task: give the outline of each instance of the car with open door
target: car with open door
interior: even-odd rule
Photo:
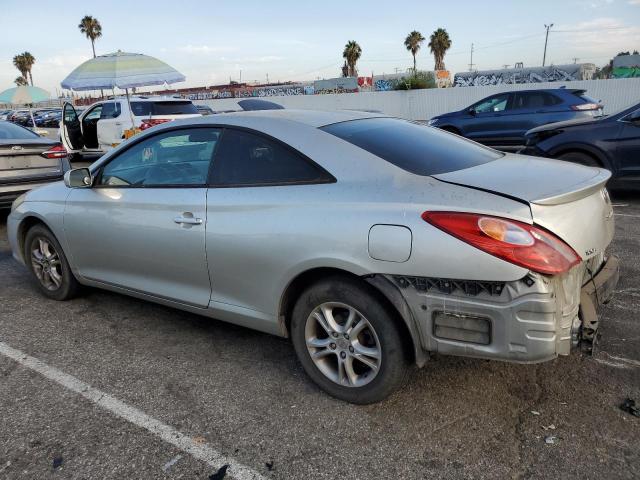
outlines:
[[[83,112],[79,113],[75,107],[69,103],[64,103],[60,127],[60,137],[62,142],[73,157],[77,158],[87,154],[93,156],[102,154],[122,143],[125,138],[125,131],[135,128],[145,129],[155,125],[182,118],[197,117],[201,115],[190,100],[160,97],[131,97],[129,101],[125,98],[119,97],[97,102],[86,108]]]

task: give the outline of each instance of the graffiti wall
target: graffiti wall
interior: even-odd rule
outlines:
[[[318,80],[314,82],[314,94],[352,93],[358,92],[358,79],[355,77],[340,77],[336,78],[323,80]]]
[[[512,84],[519,84],[587,80],[592,79],[595,72],[595,65],[591,64],[572,64],[555,66],[497,70],[459,73],[454,76],[454,86],[459,87]]]

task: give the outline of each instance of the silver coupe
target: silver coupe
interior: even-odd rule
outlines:
[[[381,400],[400,386],[412,364],[423,366],[434,353],[518,362],[543,362],[569,353],[580,340],[593,340],[598,326],[597,306],[609,299],[618,279],[618,260],[605,252],[615,232],[612,208],[605,186],[610,172],[565,162],[501,153],[438,129],[373,113],[272,110],[225,114],[171,122],[148,130],[123,143],[88,168],[68,171],[63,181],[29,192],[15,201],[8,222],[9,238],[15,258],[27,265],[43,294],[58,301],[72,298],[82,285],[112,290],[289,338],[308,376],[327,392],[348,402],[369,403]]]

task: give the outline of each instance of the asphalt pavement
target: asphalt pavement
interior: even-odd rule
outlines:
[[[408,386],[384,402],[369,406],[355,406],[338,401],[321,392],[303,373],[289,341],[106,291],[89,289],[78,299],[62,303],[46,299],[37,291],[26,269],[11,257],[5,230],[5,213],[0,213],[0,479],[78,478],[95,479],[207,479],[236,478],[311,479],[543,478],[620,479],[640,478],[640,419],[618,408],[627,397],[640,401],[640,193],[614,196],[617,227],[612,250],[622,258],[621,278],[614,300],[602,310],[601,338],[593,356],[576,354],[539,365],[522,365],[440,356],[414,372]],[[220,467],[230,464],[226,477]]]

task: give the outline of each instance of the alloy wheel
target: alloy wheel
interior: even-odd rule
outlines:
[[[350,387],[360,387],[366,385],[374,379],[380,370],[382,358],[382,353],[379,339],[373,327],[365,317],[353,307],[342,303],[328,302],[320,305],[313,310],[307,319],[305,327],[305,339],[307,348],[311,358],[316,366],[327,378],[340,385]]]
[[[38,237],[32,242],[31,261],[34,272],[41,284],[48,290],[54,291],[61,287],[63,280],[62,266],[59,255],[49,240],[43,237]]]

